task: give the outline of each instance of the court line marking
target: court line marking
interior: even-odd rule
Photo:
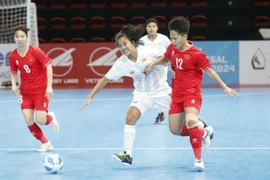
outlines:
[[[119,150],[123,150],[123,148],[55,148],[51,151],[102,151]],[[206,150],[270,150],[270,147],[266,147],[264,148],[260,147],[256,148],[249,147],[243,148],[235,148],[237,147],[231,148],[222,147],[218,148],[210,148]],[[133,148],[133,150],[192,150],[192,148],[179,148],[175,147],[177,148]],[[37,149],[27,148],[0,148],[0,151],[37,151]]]
[[[93,101],[123,101],[132,100],[132,98],[98,98],[96,99],[91,100]],[[52,98],[51,102],[83,102],[86,100],[84,99],[53,99]],[[246,96],[261,95],[270,94],[270,90],[269,92],[261,92],[245,93],[239,93],[239,96]],[[229,95],[225,94],[215,94],[211,95],[203,95],[203,98],[209,98],[222,97],[226,97]],[[19,102],[19,100],[0,100],[0,103],[15,102]]]

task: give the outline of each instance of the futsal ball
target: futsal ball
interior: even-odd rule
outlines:
[[[54,174],[61,170],[63,167],[64,163],[63,159],[60,155],[55,153],[56,154],[49,154],[45,156],[43,163],[45,169],[50,173]]]

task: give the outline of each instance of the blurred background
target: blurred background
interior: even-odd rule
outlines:
[[[115,35],[125,24],[144,25],[149,18],[155,18],[158,22],[158,33],[168,36],[169,32],[167,26],[169,21],[175,17],[184,17],[189,19],[191,24],[189,39],[208,56],[213,68],[227,84],[233,87],[270,87],[270,0],[32,0],[1,0],[0,7],[0,80],[1,88],[10,87],[9,55],[16,47],[13,39],[14,27],[21,24],[25,24],[30,27],[29,43],[40,47],[53,60],[52,65],[54,69],[54,88],[69,89],[78,89],[93,88],[99,79],[104,76],[121,54],[115,44]],[[132,80],[124,77],[117,81],[112,82],[105,88],[133,88]],[[205,76],[203,82],[202,87],[217,87],[215,82]],[[171,83],[171,74],[169,73],[167,82]]]
[[[77,42],[95,42],[114,41],[114,36],[124,24],[131,23],[135,25],[144,24],[148,18],[155,17],[159,23],[159,33],[168,34],[167,25],[170,20],[175,17],[182,16],[188,18],[191,23],[190,40],[262,40],[270,37],[262,33],[261,29],[270,27],[270,0],[46,0],[34,0],[37,6],[38,25],[39,33],[39,39],[40,43],[54,43]]]

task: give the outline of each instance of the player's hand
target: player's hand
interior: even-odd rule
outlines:
[[[12,87],[11,91],[18,96],[19,95],[18,88],[17,86],[12,86]]]
[[[154,64],[150,63],[146,68],[145,71],[146,73],[150,73],[152,70]]]
[[[47,87],[46,90],[46,97],[49,99],[47,100],[51,100],[53,96],[53,91],[52,87]]]
[[[224,92],[228,95],[235,98],[238,96],[238,92],[237,94],[236,90],[232,89],[228,87],[226,87],[225,89],[224,87]]]
[[[90,102],[91,104],[92,99],[91,98],[87,98],[83,105],[80,107],[79,111],[83,110]]]

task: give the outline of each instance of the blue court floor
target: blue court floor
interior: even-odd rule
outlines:
[[[55,97],[50,103],[50,110],[54,111],[60,124],[60,130],[58,134],[54,134],[50,127],[42,126],[43,131],[55,147],[51,152],[60,154],[64,160],[64,167],[59,174],[48,174],[43,167],[42,161],[47,153],[40,153],[36,151],[40,144],[29,132],[23,119],[17,97],[8,90],[0,90],[0,123],[0,143],[0,180],[102,180],[173,180],[177,179],[190,180],[270,180],[270,89],[238,89],[240,96],[236,99],[226,96],[221,89],[203,89],[204,99],[201,114],[208,124],[214,127],[215,136],[209,149],[203,151],[203,159],[206,167],[204,172],[197,172],[193,171],[194,156],[187,137],[174,136],[169,132],[167,118],[164,124],[156,125],[152,124],[157,114],[154,110],[150,111],[137,122],[136,129],[136,136],[133,155],[133,167],[124,166],[110,156],[123,150],[123,129],[125,122],[126,111],[133,95],[131,90],[102,90],[84,111],[78,111],[88,94],[91,90],[55,90]]]

